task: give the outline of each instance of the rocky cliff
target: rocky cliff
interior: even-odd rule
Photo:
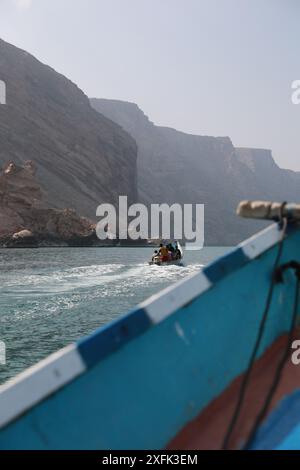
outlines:
[[[9,162],[0,173],[0,246],[14,247],[39,246],[83,246],[95,245],[99,243],[95,233],[95,225],[87,219],[79,216],[71,209],[54,209],[49,205],[47,198],[36,177],[36,169],[33,162],[29,161],[22,166],[17,165],[13,162]]]
[[[46,193],[50,205],[54,207],[75,209],[80,215],[95,218],[96,207],[102,202],[116,203],[119,194],[127,194],[130,201],[136,201],[136,160],[137,154],[136,143],[122,128],[94,110],[90,105],[89,100],[75,84],[49,67],[41,63],[28,53],[0,40],[0,79],[6,83],[7,105],[0,105],[0,166],[12,159],[18,166],[29,159],[36,163],[40,181]]]
[[[138,184],[140,197],[145,203],[154,202],[205,203],[205,240],[208,245],[229,245],[234,244],[249,236],[265,225],[261,222],[239,219],[234,213],[239,201],[243,199],[271,199],[280,201],[287,200],[300,201],[300,177],[299,173],[281,169],[274,162],[271,151],[267,150],[234,148],[229,137],[211,137],[186,134],[170,128],[155,126],[135,104],[113,100],[91,99],[91,103],[94,108],[120,125],[133,136],[138,145]]]

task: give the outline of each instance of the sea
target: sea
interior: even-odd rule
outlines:
[[[152,248],[53,248],[31,249],[0,249],[0,341],[5,342],[6,354],[6,364],[0,364],[0,385],[22,371],[50,354],[88,334],[118,317],[152,295],[171,285],[197,272],[208,263],[226,252],[230,248],[216,247],[208,247],[198,251],[185,251],[184,266],[149,266],[148,262],[154,252]]]

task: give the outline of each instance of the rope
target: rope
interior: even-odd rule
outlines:
[[[222,451],[228,449],[229,442],[236,425],[238,419],[240,415],[246,392],[253,367],[261,341],[270,309],[276,280],[274,274],[277,270],[279,265],[283,250],[285,236],[287,228],[287,219],[283,217],[283,210],[286,204],[287,203],[283,203],[281,209],[281,219],[279,223],[282,230],[282,235],[279,244],[278,250],[273,269],[273,274],[267,298],[265,309],[260,323],[258,332],[254,347],[242,382],[237,403],[235,408],[224,439],[222,447]]]
[[[259,427],[265,416],[266,415],[274,395],[276,391],[281,378],[284,367],[289,357],[290,353],[290,347],[292,343],[293,339],[294,331],[296,325],[299,303],[300,279],[300,263],[291,262],[295,264],[295,272],[297,280],[296,285],[295,298],[292,318],[289,333],[285,350],[283,355],[277,367],[274,378],[266,398],[263,406],[257,416],[246,443],[244,447],[244,450],[251,448]],[[292,266],[286,265],[285,269]]]

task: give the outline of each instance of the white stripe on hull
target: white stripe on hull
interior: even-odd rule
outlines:
[[[84,372],[86,367],[75,345],[71,345],[51,355],[34,366],[17,376],[17,378],[10,381],[0,387],[0,427],[4,426],[8,423],[27,410]]]

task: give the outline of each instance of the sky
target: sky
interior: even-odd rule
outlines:
[[[75,82],[88,96],[124,100],[137,103],[154,124],[172,127],[185,132],[202,135],[229,136],[235,146],[272,149],[275,160],[281,167],[300,171],[300,106],[292,103],[292,83],[300,78],[300,0],[0,0],[0,37],[5,40],[29,52]]]

